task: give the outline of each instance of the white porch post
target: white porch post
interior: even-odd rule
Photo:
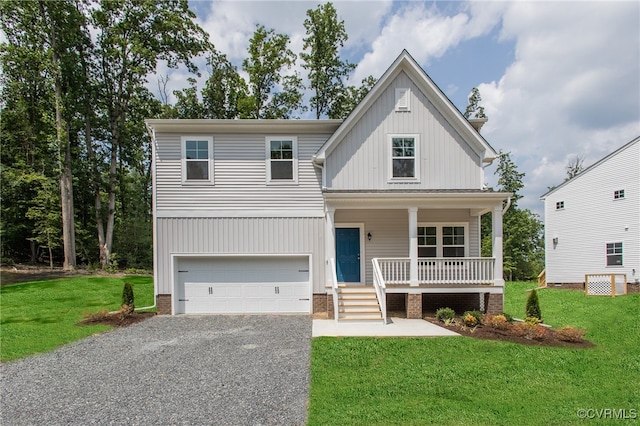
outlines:
[[[502,205],[494,206],[492,217],[492,234],[493,238],[492,245],[493,256],[495,260],[494,271],[494,285],[499,286],[504,286],[503,271],[503,224]]]
[[[417,220],[417,207],[411,207],[408,209],[409,217],[409,243],[410,265],[410,286],[419,286],[418,277],[418,235],[417,229],[418,225]]]
[[[335,208],[331,207],[327,207],[325,215],[325,257],[326,271],[325,273],[326,277],[325,279],[327,283],[333,284],[333,278],[334,271],[331,271],[331,265],[329,261],[331,258],[335,259],[335,227],[334,223]]]

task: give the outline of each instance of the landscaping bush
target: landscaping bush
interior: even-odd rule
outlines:
[[[471,311],[465,311],[463,315],[463,319],[467,317],[468,316],[472,316],[475,320],[475,324],[478,325],[483,323],[483,319],[484,315],[481,311],[477,310],[473,310]]]
[[[534,325],[534,326],[539,324],[542,322],[539,318],[530,316],[529,316],[524,319],[524,323],[530,325]]]
[[[526,317],[532,317],[537,318],[542,321],[541,311],[537,292],[535,289],[531,290],[526,303]]]
[[[541,325],[535,325],[527,323],[519,323],[513,326],[521,336],[527,339],[534,340],[543,340],[549,331],[548,328]]]
[[[463,315],[462,320],[464,325],[469,327],[473,327],[478,325],[479,324],[477,318],[468,312]]]
[[[582,341],[585,330],[580,329],[570,326],[565,326],[556,330],[557,334],[559,335],[562,340],[569,342],[578,342]]]
[[[126,315],[133,313],[135,308],[134,299],[134,295],[133,288],[129,282],[125,282],[122,294],[122,313]]]
[[[436,311],[436,319],[441,322],[448,323],[452,321],[455,316],[455,312],[452,308],[444,307],[446,308],[441,308]]]
[[[483,319],[483,323],[485,326],[501,330],[507,330],[511,324],[510,323],[504,314],[500,314],[496,315],[485,315]]]

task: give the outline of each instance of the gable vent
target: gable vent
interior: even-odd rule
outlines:
[[[410,111],[410,88],[395,88],[395,111]]]

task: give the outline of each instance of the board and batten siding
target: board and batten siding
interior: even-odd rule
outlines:
[[[482,162],[480,157],[463,139],[412,81],[406,73],[402,72],[396,78],[384,91],[362,118],[327,157],[326,164],[326,186],[331,189],[367,189],[372,190],[395,189],[478,189],[482,187]],[[389,182],[390,172],[390,156],[391,152],[389,136],[395,134],[417,134],[419,139],[419,182]],[[395,88],[410,88],[410,111],[395,112]]]
[[[546,278],[548,283],[583,283],[585,274],[626,274],[627,280],[632,282],[640,278],[640,143],[635,143],[571,180],[545,197],[545,232]],[[623,242],[623,266],[606,266],[606,243]],[[623,189],[626,193],[624,199],[614,200],[614,191]],[[564,208],[556,211],[556,202],[564,201]],[[554,237],[559,240],[556,246],[553,242]]]
[[[313,284],[313,292],[325,292],[324,239],[324,217],[251,217],[215,218],[193,217],[185,218],[157,218],[157,239],[155,243],[157,255],[157,290],[158,294],[172,294],[171,255],[176,254],[225,255],[273,254],[277,255],[298,254],[311,255],[312,263],[311,279]]]
[[[186,184],[182,182],[181,137],[190,135],[186,133],[156,133],[155,157],[156,209],[161,210],[218,211],[243,209],[276,210],[298,209],[323,211],[323,201],[321,187],[321,171],[312,164],[311,158],[328,138],[329,134],[306,134],[288,135],[297,137],[298,145],[298,184],[267,185],[267,180],[265,136],[285,136],[281,134],[274,135],[254,134],[241,135],[233,134],[194,134],[194,136],[213,136],[214,184]]]
[[[360,249],[364,254],[366,284],[373,285],[372,258],[398,257],[409,258],[409,238],[408,234],[409,214],[407,209],[387,209],[375,210],[353,209],[337,209],[335,213],[335,226],[339,227],[348,224],[364,224],[364,241],[365,247]],[[478,257],[480,252],[479,242],[480,224],[479,217],[470,216],[469,210],[418,210],[418,222],[449,224],[454,223],[468,223],[468,243],[469,257]],[[373,238],[369,241],[366,237],[369,232]]]

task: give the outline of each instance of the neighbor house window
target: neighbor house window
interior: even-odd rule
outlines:
[[[297,182],[297,138],[293,137],[270,137],[266,139],[267,157],[267,181],[270,183],[293,183]]]
[[[624,199],[625,197],[625,193],[624,189],[622,189],[614,191],[614,198],[615,200],[620,199]]]
[[[467,228],[465,225],[453,225],[445,224],[441,225],[437,224],[432,225],[428,224],[420,224],[418,227],[418,257],[424,258],[427,257],[465,257],[467,252],[466,242]]]
[[[418,173],[418,139],[416,135],[395,135],[391,137],[391,180],[415,180],[419,178]]]
[[[556,202],[556,210],[560,210],[564,209],[564,201],[560,201]]]
[[[196,183],[213,183],[213,137],[197,137],[182,137],[182,170],[183,182]]]
[[[606,243],[607,261],[607,266],[623,266],[623,246],[622,242],[616,242],[614,243]]]

